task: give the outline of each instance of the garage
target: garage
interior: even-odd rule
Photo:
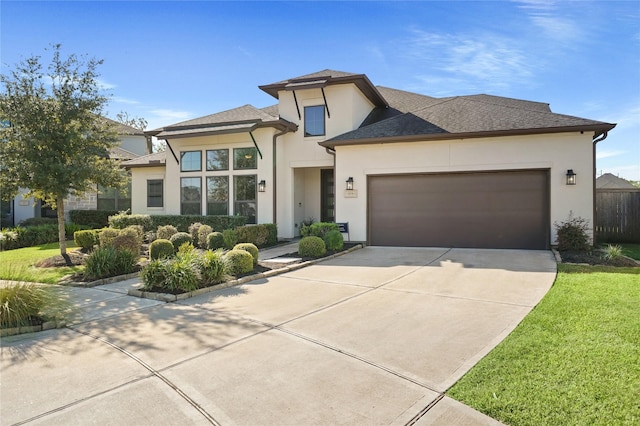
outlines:
[[[369,176],[367,181],[368,203],[368,244],[380,246],[414,246],[522,249],[548,249],[550,244],[549,170],[519,170],[515,171],[390,175]]]

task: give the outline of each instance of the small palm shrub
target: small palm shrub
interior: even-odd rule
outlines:
[[[233,250],[242,250],[246,251],[250,253],[253,259],[253,266],[257,265],[258,261],[258,255],[259,251],[255,244],[249,243],[239,243],[239,244],[234,245]]]
[[[606,260],[609,261],[614,260],[620,258],[623,254],[623,248],[619,245],[613,245],[609,244],[604,250],[602,257]]]
[[[571,250],[574,251],[589,251],[591,248],[587,232],[589,231],[588,222],[586,219],[579,217],[575,217],[570,213],[568,220],[563,222],[554,224],[557,232],[558,250],[563,251]]]
[[[344,245],[344,240],[342,234],[337,230],[332,230],[327,232],[324,238],[325,245],[327,250],[331,250],[333,251],[342,249]]]
[[[172,236],[178,232],[178,229],[172,225],[167,225],[163,226],[158,226],[156,234],[157,239],[165,239],[169,240]]]
[[[150,260],[155,260],[163,258],[169,258],[174,256],[175,249],[172,243],[167,239],[157,239],[150,244],[149,249]]]
[[[215,250],[221,248],[225,248],[225,243],[223,235],[221,232],[211,232],[207,237],[207,249],[211,250]]]
[[[207,225],[201,225],[198,230],[197,236],[197,240],[194,240],[194,242],[197,241],[197,245],[199,248],[206,249],[207,247],[207,238],[209,234],[213,232],[213,230],[211,226]]]
[[[74,232],[74,240],[75,244],[79,246],[85,250],[89,250],[93,248],[97,243],[97,233],[93,230],[83,230]]]
[[[226,260],[228,263],[229,273],[233,275],[237,275],[250,272],[252,271],[254,266],[253,261],[253,256],[248,252],[244,250],[229,250],[225,255]]]
[[[199,222],[196,222],[191,224],[188,228],[188,232],[191,236],[193,241],[197,243],[198,239],[198,233],[199,229],[203,224]]]
[[[236,232],[232,229],[227,229],[222,232],[225,248],[226,248],[230,250],[236,245],[238,241]]]
[[[199,260],[199,266],[202,283],[206,285],[213,285],[225,281],[227,278],[227,260],[222,249],[220,249],[213,251],[207,251],[202,254]]]
[[[90,255],[86,258],[84,274],[87,279],[94,280],[114,276],[130,273],[134,271],[137,263],[138,257],[137,255],[128,250],[118,250],[113,247],[99,247]]]
[[[193,241],[191,235],[187,233],[183,232],[179,232],[170,237],[170,240],[174,246],[175,250],[177,251],[180,247],[181,245],[185,243],[190,243],[190,245]]]
[[[300,256],[309,257],[318,257],[323,256],[326,252],[326,248],[325,243],[322,238],[315,236],[308,236],[302,238],[299,243],[298,252]]]
[[[62,316],[68,307],[68,302],[56,297],[52,292],[50,287],[42,286],[31,283],[19,283],[0,288],[0,328],[10,328],[30,325],[33,321],[51,319]]]
[[[99,247],[107,247],[111,246],[112,241],[120,234],[120,229],[110,228],[105,228],[100,230],[98,235],[99,243]]]

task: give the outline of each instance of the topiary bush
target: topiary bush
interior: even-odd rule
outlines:
[[[170,237],[170,240],[174,246],[175,250],[177,251],[183,243],[188,243],[192,244],[193,241],[191,235],[185,232],[179,232]]]
[[[246,251],[250,253],[253,259],[253,266],[257,265],[258,261],[258,257],[259,253],[258,249],[255,244],[249,243],[239,243],[239,244],[234,245],[233,250],[242,250]]]
[[[344,247],[344,242],[343,235],[337,230],[331,230],[325,234],[324,240],[327,250],[333,251],[340,250]]]
[[[213,229],[208,225],[201,225],[198,230],[197,236],[197,240],[193,241],[197,241],[197,245],[199,248],[206,249],[207,247],[207,238],[209,234],[213,232]]]
[[[563,251],[590,251],[591,249],[590,240],[588,234],[589,229],[588,224],[588,220],[580,217],[574,217],[571,212],[567,221],[554,224],[557,232],[558,250]]]
[[[266,246],[269,236],[269,232],[267,228],[263,225],[246,225],[241,227],[237,227],[235,230],[237,237],[237,241],[240,243],[251,243],[259,247]]]
[[[74,240],[75,244],[79,246],[85,250],[91,250],[97,243],[97,232],[94,230],[83,230],[81,231],[76,231],[74,234]]]
[[[223,235],[221,232],[211,232],[207,237],[207,249],[211,250],[215,250],[221,248],[225,248],[225,243]]]
[[[188,232],[191,236],[192,237],[192,241],[197,242],[198,240],[198,232],[199,228],[203,225],[199,222],[195,222],[195,223],[190,224],[188,228]]]
[[[227,279],[228,262],[222,249],[219,249],[214,251],[207,251],[202,254],[199,260],[200,277],[203,285],[211,285],[223,282]]]
[[[167,239],[157,239],[150,244],[149,248],[149,252],[150,260],[154,260],[173,257],[175,253],[175,249],[172,242]]]
[[[112,242],[120,233],[120,229],[110,228],[105,228],[100,230],[98,234],[99,247],[110,247]]]
[[[248,252],[244,250],[230,250],[225,254],[225,258],[228,263],[228,267],[229,273],[233,275],[237,275],[247,273],[253,271],[253,256]]]
[[[308,236],[302,238],[299,243],[298,250],[299,255],[305,257],[318,257],[323,256],[326,252],[326,248],[325,243],[322,238],[315,236]]]
[[[120,229],[126,228],[127,226],[134,225],[138,225],[142,226],[145,231],[149,231],[154,229],[153,223],[151,219],[150,215],[140,214],[128,214],[125,212],[121,212],[109,217],[109,223],[110,227]]]
[[[157,239],[169,239],[178,232],[178,230],[175,226],[171,225],[166,225],[162,226],[158,226],[156,234]]]
[[[118,250],[113,247],[99,247],[90,255],[86,258],[84,274],[87,279],[93,280],[130,273],[134,271],[137,263],[137,255],[127,250]]]

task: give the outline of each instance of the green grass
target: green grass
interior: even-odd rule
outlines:
[[[541,302],[507,338],[448,391],[449,396],[509,425],[585,425],[640,424],[640,316],[638,312],[640,297],[640,268],[622,268],[561,265],[556,282]]]
[[[623,254],[636,260],[640,260],[640,244],[620,244],[623,248]]]
[[[0,252],[0,280],[7,280],[35,282],[55,284],[65,275],[81,271],[84,268],[79,266],[71,267],[47,268],[37,268],[33,266],[35,262],[60,254],[59,243],[57,242],[37,246]],[[67,241],[67,246],[68,250],[77,247],[73,241]]]

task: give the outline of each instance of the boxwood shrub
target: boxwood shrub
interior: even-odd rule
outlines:
[[[188,232],[188,227],[192,224],[197,222],[211,226],[214,231],[218,231],[220,232],[226,229],[234,229],[237,227],[245,225],[247,218],[243,216],[212,216],[190,215],[152,215],[150,216],[154,230],[157,226],[171,225],[175,226],[180,232]]]
[[[344,245],[344,240],[342,235],[339,230],[331,230],[325,234],[324,240],[327,250],[333,251],[342,249]]]
[[[300,256],[309,257],[318,257],[323,256],[326,252],[326,248],[325,243],[322,238],[315,236],[308,236],[304,237],[299,241],[298,252]]]
[[[140,214],[129,214],[122,212],[115,215],[109,217],[109,223],[110,227],[114,228],[121,229],[125,228],[131,225],[139,225],[143,227],[144,231],[150,231],[156,228],[153,224],[150,215]]]
[[[207,237],[207,249],[211,250],[215,250],[221,248],[225,248],[224,238],[222,233],[220,232],[211,232]]]
[[[178,232],[178,230],[175,226],[171,225],[165,225],[161,226],[157,227],[156,237],[159,239],[170,239],[171,237],[172,236]]]
[[[207,239],[208,235],[212,233],[213,229],[208,225],[204,224],[199,227],[197,234],[197,240],[194,240],[194,242],[197,241],[197,245],[199,248],[206,249],[207,247]]]
[[[251,254],[251,255],[253,259],[253,266],[257,265],[258,261],[258,256],[259,252],[257,246],[251,243],[239,243],[234,246],[233,250],[242,250],[246,251]]]
[[[118,212],[114,210],[71,210],[69,213],[69,218],[71,222],[92,228],[101,228],[109,226],[109,217],[117,214]]]
[[[331,230],[339,230],[339,226],[335,223],[329,222],[315,222],[301,229],[301,233],[303,237],[308,236],[316,236],[322,238]]]
[[[153,260],[172,257],[175,253],[175,249],[173,245],[170,240],[166,239],[158,239],[149,244],[149,251],[150,259]]]
[[[253,270],[253,256],[248,252],[244,250],[229,250],[225,255],[226,260],[228,263],[229,273],[233,275],[237,275],[250,272]]]
[[[191,235],[185,232],[179,232],[175,234],[169,239],[173,245],[175,250],[177,251],[180,247],[181,246],[186,243],[192,244],[192,239]]]
[[[98,233],[94,230],[83,230],[74,232],[74,242],[85,250],[89,250],[93,248],[98,242]]]

